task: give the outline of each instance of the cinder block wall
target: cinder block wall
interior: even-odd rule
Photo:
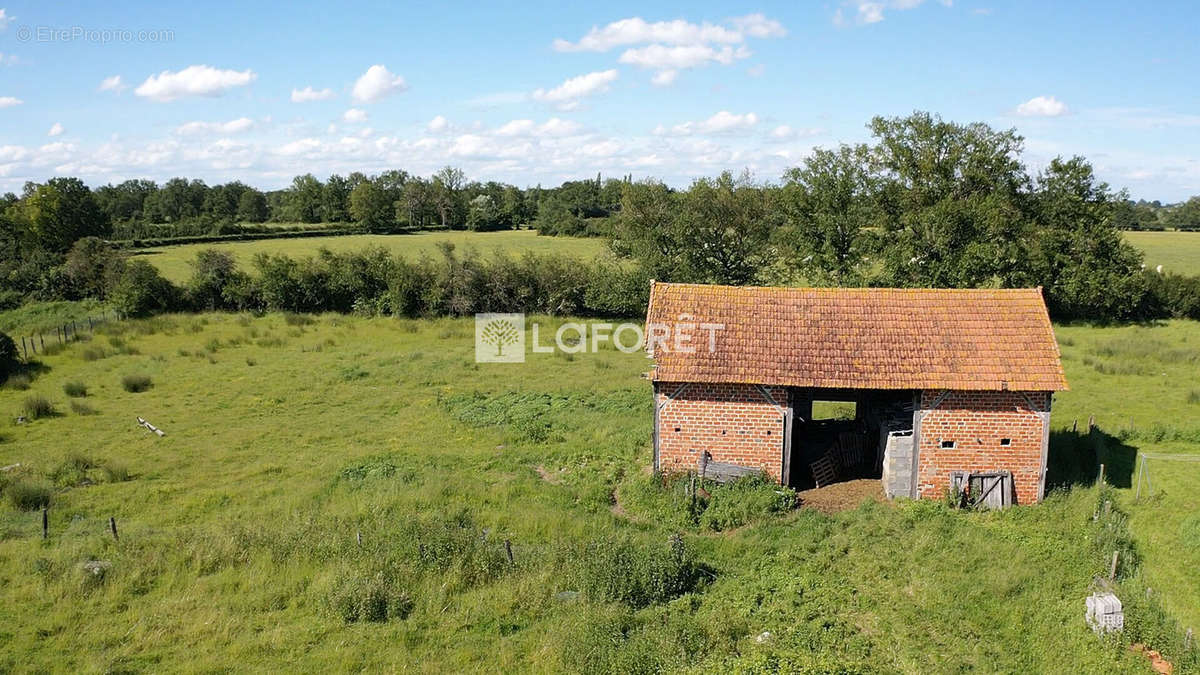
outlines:
[[[980,391],[952,391],[938,404],[941,391],[922,391],[918,468],[918,491],[921,498],[940,498],[949,486],[951,471],[981,471],[1006,470],[1012,472],[1017,504],[1029,504],[1037,501],[1042,467],[1043,444],[1050,405],[1050,392]],[[955,441],[955,449],[942,449],[942,441]],[[1011,439],[1009,447],[1000,445],[1003,438]]]
[[[657,382],[656,404],[658,413],[659,469],[666,472],[696,471],[700,451],[708,450],[713,461],[761,469],[777,481],[781,478],[787,392],[783,387],[759,387],[754,385],[689,383],[674,399],[668,400],[684,383]],[[773,400],[773,404],[763,393],[764,388]]]

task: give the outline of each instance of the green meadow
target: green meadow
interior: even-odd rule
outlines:
[[[1161,264],[1166,271],[1187,275],[1195,275],[1200,273],[1200,232],[1168,231],[1159,232],[1153,231],[1128,231],[1123,233],[1125,239],[1144,253],[1146,267],[1153,268]]]
[[[378,246],[413,259],[424,255],[437,256],[439,244],[450,243],[460,252],[472,247],[484,256],[497,251],[516,256],[526,252],[543,253],[558,253],[591,258],[605,250],[604,240],[589,238],[540,236],[532,229],[494,232],[444,231],[425,231],[402,234],[376,235],[371,234],[269,239],[224,243],[188,244],[142,249],[136,253],[156,266],[167,279],[179,283],[187,280],[191,273],[191,264],[199,251],[212,248],[233,252],[242,269],[250,269],[253,258],[257,253],[284,254],[296,258],[314,255],[322,247],[335,252],[359,251],[369,246]]]
[[[953,511],[936,502],[869,503],[831,516],[792,505],[792,494],[753,480],[688,496],[686,481],[663,481],[649,473],[652,422],[646,358],[640,353],[531,354],[525,364],[476,364],[470,319],[405,320],[335,316],[202,314],[104,324],[89,339],[52,349],[26,377],[0,390],[0,466],[20,465],[0,473],[0,671],[307,670],[654,672],[1147,672],[1149,663],[1116,639],[1098,639],[1083,624],[1084,602],[1096,574],[1106,574],[1113,547],[1132,552],[1120,571],[1129,584],[1145,584],[1177,620],[1200,627],[1200,526],[1194,486],[1200,483],[1200,465],[1153,463],[1153,487],[1135,501],[1131,478],[1136,452],[1200,453],[1199,324],[1179,321],[1152,326],[1058,328],[1071,391],[1056,397],[1054,479],[1061,487],[1041,505],[984,513]],[[0,315],[11,330],[70,311],[59,306]],[[1106,499],[1128,514],[1129,547],[1121,517],[1093,519]],[[1103,492],[1091,483],[1100,460],[1116,490]],[[1093,437],[1069,428],[1092,415],[1099,428]],[[139,416],[166,432],[161,438],[136,424]],[[48,501],[48,537],[43,539],[41,506]]]

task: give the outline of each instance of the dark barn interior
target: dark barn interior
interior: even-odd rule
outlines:
[[[885,468],[885,458],[890,438],[911,439],[916,393],[910,390],[791,388],[789,392],[793,409],[790,450],[785,460],[785,482],[791,487],[802,490],[825,486],[837,482],[862,478],[881,478]],[[837,402],[853,404],[853,414],[821,418],[822,402]]]

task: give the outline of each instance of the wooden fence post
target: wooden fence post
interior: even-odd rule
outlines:
[[[22,336],[21,339],[22,350],[24,355],[25,360],[28,360],[28,348],[26,345],[26,340],[24,336]]]
[[[1114,551],[1110,570],[1109,581],[1115,581],[1115,577],[1117,570],[1119,554],[1119,550]]]
[[[508,539],[504,539],[504,546],[507,557],[510,564],[514,564],[514,558],[512,550],[511,541]]]
[[[109,521],[110,529],[115,541],[119,541],[118,531],[116,522],[115,517],[110,517]]]
[[[1184,643],[1184,651],[1191,649],[1193,638],[1193,628],[1188,628],[1185,634]]]
[[[48,507],[44,507],[42,510],[42,520],[43,540],[48,539]]]

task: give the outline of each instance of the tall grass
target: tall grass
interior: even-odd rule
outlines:
[[[124,390],[131,393],[139,393],[149,390],[153,385],[151,377],[144,374],[130,374],[122,377],[121,384]]]

